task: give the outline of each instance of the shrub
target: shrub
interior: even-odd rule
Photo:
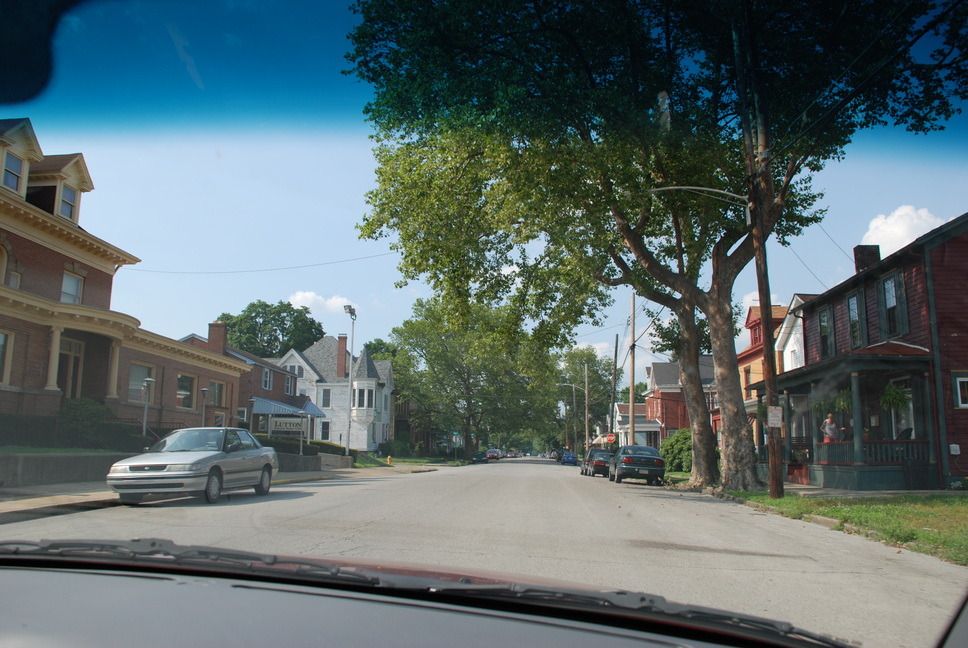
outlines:
[[[411,444],[408,443],[402,440],[395,439],[381,444],[379,449],[383,456],[408,457],[413,455]]]
[[[113,415],[107,407],[90,399],[82,398],[65,400],[57,415],[58,432],[57,437],[60,444],[68,447],[95,448],[100,446],[96,433],[98,426]]]
[[[252,435],[256,437],[263,446],[274,448],[278,453],[299,454],[300,450],[300,443],[298,439],[294,439],[283,437],[270,437],[265,434],[257,434]],[[304,441],[302,445],[302,454],[305,456],[316,456],[319,452],[319,448],[312,442]]]
[[[661,443],[660,450],[660,454],[666,462],[666,470],[677,472],[690,472],[692,468],[692,448],[691,429],[685,428],[679,430],[673,435],[668,437]]]
[[[309,442],[318,449],[319,453],[343,456],[347,453],[343,446],[327,441],[320,441],[314,440]],[[359,451],[351,449],[349,454],[353,457],[355,462]]]
[[[56,447],[57,423],[57,416],[43,416],[8,414],[0,414],[0,445],[39,447]]]

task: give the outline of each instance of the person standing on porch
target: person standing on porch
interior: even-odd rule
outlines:
[[[838,440],[838,435],[837,426],[834,420],[834,413],[829,413],[827,418],[821,426],[821,430],[824,436],[823,442],[826,443],[834,442]]]

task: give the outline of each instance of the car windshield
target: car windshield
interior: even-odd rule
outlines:
[[[0,540],[160,538],[250,552],[505,574],[515,582],[568,582],[601,591],[645,592],[677,602],[773,619],[857,646],[935,646],[968,594],[968,199],[968,65],[965,3],[886,0],[663,2],[656,0],[433,0],[4,0],[0,11],[0,391]]]
[[[149,448],[149,452],[176,452],[199,451],[221,451],[224,431],[217,429],[182,429],[174,432],[159,441]]]

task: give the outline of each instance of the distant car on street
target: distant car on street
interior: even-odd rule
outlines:
[[[581,474],[594,477],[597,473],[607,477],[608,471],[608,464],[612,456],[611,451],[601,448],[591,448],[586,453],[581,463],[580,470]]]
[[[483,451],[480,451],[473,453],[471,460],[472,463],[488,463],[488,459],[487,452]]]
[[[561,463],[563,465],[569,465],[578,466],[578,458],[576,453],[569,451],[567,451],[562,454]]]
[[[122,504],[137,505],[146,494],[200,494],[210,503],[216,503],[224,490],[253,488],[258,495],[268,495],[272,476],[280,468],[276,452],[272,447],[263,447],[246,429],[207,427],[176,430],[153,445],[146,453],[123,459],[112,466],[107,476],[107,485],[118,494]]]
[[[486,451],[486,458],[489,460],[498,460],[502,458],[502,452],[498,449],[493,449],[493,448]]]
[[[665,464],[657,449],[651,446],[632,445],[620,447],[610,460],[607,474],[610,481],[619,483],[626,478],[644,479],[650,484],[659,485],[664,477],[665,471]]]

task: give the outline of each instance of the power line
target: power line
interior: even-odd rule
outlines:
[[[823,287],[827,291],[828,287],[812,270],[803,260],[796,252],[792,247],[787,248],[793,253],[800,262],[808,271]]]
[[[835,245],[844,255],[849,261],[853,261],[853,258],[847,253],[840,246],[837,242],[823,227],[821,223],[816,223],[824,233]]]
[[[127,269],[132,272],[137,272],[161,274],[203,275],[235,274],[269,272],[310,268],[339,264],[382,257],[397,254],[396,252],[388,252],[379,254],[327,262],[303,265],[271,268],[242,270],[198,271],[182,271],[156,270],[133,268]]]

